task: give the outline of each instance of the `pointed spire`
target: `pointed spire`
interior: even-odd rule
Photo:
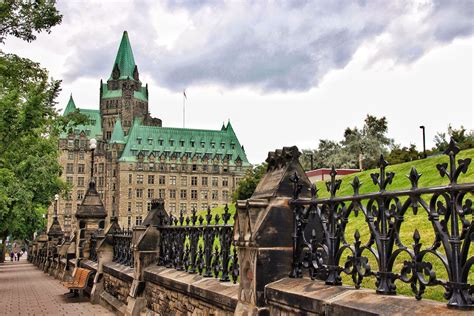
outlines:
[[[231,124],[230,119],[228,119],[228,122],[226,127],[226,131],[229,132],[236,134],[235,133]]]
[[[222,131],[226,130],[225,123],[224,121],[221,128],[221,132]]]
[[[67,114],[75,111],[76,109],[76,107],[71,93],[68,103],[64,111],[64,114],[62,115],[67,115]]]
[[[118,119],[117,120],[115,123],[114,127],[110,141],[110,143],[126,144],[125,143],[125,141],[124,132],[122,128],[121,121],[122,120]]]
[[[118,77],[117,79],[125,79],[129,77],[134,78],[134,77],[138,78],[138,71],[135,63],[133,54],[129,40],[127,31],[124,31],[121,41],[112,70],[111,76],[108,80]],[[115,76],[113,75],[115,71]]]

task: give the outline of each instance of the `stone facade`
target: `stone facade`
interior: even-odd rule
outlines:
[[[104,289],[110,294],[120,301],[121,303],[126,304],[127,304],[127,300],[129,292],[130,292],[131,282],[128,282],[120,279],[110,274],[104,273]]]

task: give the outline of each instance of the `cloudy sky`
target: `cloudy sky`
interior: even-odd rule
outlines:
[[[186,127],[219,129],[224,121],[230,119],[252,163],[260,163],[266,158],[267,152],[283,146],[295,144],[301,148],[315,148],[319,139],[341,140],[345,127],[361,126],[367,113],[388,118],[389,136],[402,145],[417,144],[421,150],[420,124],[426,126],[429,148],[436,131],[446,131],[448,124],[473,129],[473,77],[474,1],[461,1],[336,1],[273,1],[171,0],[162,2],[150,1],[59,1],[58,6],[64,16],[62,24],[54,28],[51,34],[40,34],[35,42],[29,44],[9,37],[2,49],[33,59],[48,69],[54,78],[64,80],[58,108],[64,108],[71,92],[79,108],[99,108],[99,81],[109,77],[122,33],[127,29],[143,83],[149,83],[151,114],[162,119],[164,126],[182,126],[182,92],[185,87],[188,98],[186,109]]]

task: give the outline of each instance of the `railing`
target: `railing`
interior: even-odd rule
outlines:
[[[303,270],[308,271],[310,277],[324,280],[329,285],[342,285],[341,273],[351,276],[356,288],[359,288],[364,278],[375,275],[376,292],[380,294],[396,294],[397,288],[395,284],[397,280],[409,284],[417,299],[421,299],[426,287],[440,285],[444,288],[449,307],[462,308],[474,308],[474,285],[469,283],[468,276],[474,264],[474,257],[471,249],[474,242],[474,220],[469,220],[473,213],[472,201],[467,194],[474,194],[474,183],[457,184],[460,173],[466,173],[471,160],[470,158],[456,160],[456,154],[460,151],[452,140],[449,147],[444,153],[449,156],[449,162],[436,165],[440,176],[449,178],[449,184],[444,186],[418,188],[418,181],[421,176],[413,167],[408,177],[411,183],[411,189],[399,191],[385,191],[396,175],[385,170],[388,164],[381,155],[379,163],[380,172],[371,174],[371,180],[380,188],[377,193],[359,194],[361,183],[356,176],[352,182],[353,196],[336,197],[336,193],[340,187],[342,181],[336,178],[336,172],[333,167],[330,181],[325,184],[331,197],[318,199],[316,187],[311,188],[312,199],[298,198],[302,187],[296,174],[291,179],[294,185],[294,198],[290,204],[294,212],[293,263],[291,277],[302,277]],[[422,248],[420,232],[416,228],[413,233],[413,242],[411,246],[404,244],[400,237],[405,215],[410,208],[415,216],[419,210],[425,211],[425,220],[430,221],[434,234],[432,245]],[[362,243],[359,231],[355,229],[354,242],[349,242],[346,233],[346,225],[360,213],[365,217],[365,222],[370,234],[366,243]],[[439,279],[433,266],[432,258],[437,258],[445,269],[448,280]],[[371,254],[377,264],[377,272],[370,266],[367,254]],[[402,257],[407,259],[397,266]],[[343,253],[349,254],[345,259]]]
[[[161,233],[160,246],[160,252],[158,265],[182,271],[186,271],[191,274],[196,273],[206,277],[215,277],[220,279],[220,281],[226,282],[232,279],[233,283],[237,282],[239,274],[239,267],[236,247],[233,247],[233,225],[229,224],[231,215],[226,204],[222,217],[217,214],[212,216],[210,208],[207,209],[207,213],[204,217],[196,215],[196,210],[192,210],[191,216],[185,216],[182,210],[179,217],[172,216],[161,218],[162,225],[158,227]]]
[[[89,260],[96,262],[97,262],[97,232],[96,232],[91,235],[90,241]]]
[[[119,263],[128,266],[132,268],[134,267],[134,259],[132,245],[132,230],[128,229],[122,229],[113,233],[113,262]]]

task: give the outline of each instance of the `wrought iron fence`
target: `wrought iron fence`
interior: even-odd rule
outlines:
[[[396,280],[409,284],[417,299],[421,299],[426,287],[440,285],[444,288],[449,307],[462,308],[474,308],[474,285],[469,283],[468,276],[474,264],[474,256],[471,248],[474,241],[474,226],[472,202],[470,197],[474,192],[474,183],[457,184],[458,178],[463,173],[467,173],[471,158],[455,160],[459,150],[452,140],[444,154],[449,155],[449,163],[436,164],[440,176],[449,178],[449,185],[419,188],[418,184],[421,174],[413,167],[408,177],[411,183],[411,189],[396,191],[385,191],[396,175],[392,172],[386,172],[387,163],[381,155],[379,163],[379,173],[371,173],[371,179],[379,188],[378,193],[358,194],[362,184],[356,176],[352,183],[353,195],[342,197],[335,196],[341,185],[341,180],[336,178],[336,170],[332,169],[330,181],[325,184],[331,197],[318,199],[316,186],[311,187],[311,198],[299,198],[302,187],[296,174],[290,179],[294,185],[294,197],[290,204],[294,215],[293,254],[293,264],[290,277],[302,277],[303,271],[308,271],[310,277],[324,280],[329,285],[342,285],[341,273],[351,276],[356,288],[359,288],[363,279],[369,276],[375,276],[376,292],[380,294],[397,294]],[[414,229],[412,245],[404,244],[399,235],[404,222],[404,217],[410,208],[415,216],[419,210],[424,211],[426,220],[430,222],[434,233],[433,243],[427,247],[423,247],[419,231]],[[349,242],[346,236],[346,227],[351,218],[360,214],[364,217],[370,233],[367,243],[362,243],[360,234],[357,229],[354,234],[354,242]],[[429,256],[438,258],[446,270],[447,281],[438,277]],[[396,269],[396,263],[401,257],[410,258],[402,262],[401,269]],[[368,254],[375,258],[377,268],[370,266]],[[344,259],[344,253],[350,254]]]
[[[113,232],[113,262],[119,263],[128,266],[132,268],[134,267],[134,258],[132,246],[132,230],[128,229],[121,229]]]
[[[96,262],[97,262],[97,232],[91,235],[90,241],[89,260]]]
[[[186,271],[191,274],[196,273],[206,277],[215,277],[224,282],[230,281],[232,278],[233,284],[237,282],[239,274],[239,267],[236,247],[233,247],[233,225],[229,223],[231,216],[227,204],[221,217],[219,214],[212,216],[210,208],[207,209],[207,215],[198,217],[194,208],[189,216],[184,216],[184,212],[181,210],[179,217],[169,216],[165,216],[160,219],[161,224],[159,227],[161,233],[160,244],[160,252],[158,265],[176,269],[182,271]]]

